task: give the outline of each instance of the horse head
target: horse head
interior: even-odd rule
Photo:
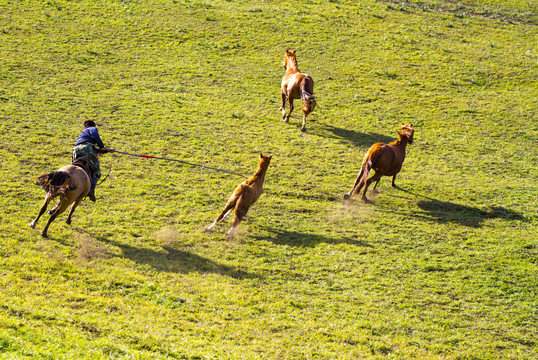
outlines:
[[[267,156],[263,155],[260,151],[259,156],[259,168],[266,168],[269,166],[272,156]]]
[[[401,141],[404,137],[408,139],[408,143],[412,145],[413,141],[414,129],[412,124],[407,125],[402,123],[401,126],[402,133],[401,134],[398,130],[397,133],[399,134],[400,138]]]
[[[289,70],[289,68],[288,64],[292,65],[291,66],[291,68],[297,68],[296,51],[292,51],[288,49],[286,49],[283,63],[284,69]]]

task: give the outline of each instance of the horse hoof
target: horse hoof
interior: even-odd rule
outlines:
[[[344,194],[343,199],[345,200],[349,200],[350,199],[350,195],[348,194]]]
[[[48,237],[47,233],[43,233],[40,235],[44,238],[48,238]]]
[[[301,132],[306,132],[306,128],[304,127],[302,127],[301,130]]]
[[[28,225],[33,229],[35,228],[36,224],[33,222]]]

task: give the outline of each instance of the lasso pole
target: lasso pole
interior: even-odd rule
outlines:
[[[159,157],[150,155],[136,154],[125,152],[116,150],[113,152],[117,153],[131,156],[152,159],[157,159],[161,160],[178,162],[184,164],[196,167],[200,167],[202,169],[208,169],[220,172],[227,173],[235,175],[246,178],[248,178],[247,176],[229,170],[212,167],[201,164],[197,164],[188,162],[186,161],[168,158],[163,157]]]

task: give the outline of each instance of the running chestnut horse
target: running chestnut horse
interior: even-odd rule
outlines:
[[[357,194],[364,187],[361,199],[367,203],[366,193],[368,186],[375,181],[374,189],[376,188],[382,176],[392,176],[392,187],[396,187],[395,182],[396,175],[400,172],[405,156],[406,145],[413,142],[414,129],[412,125],[408,125],[402,124],[401,129],[403,133],[397,132],[400,138],[388,144],[381,143],[377,143],[371,146],[364,158],[362,164],[361,169],[358,175],[351,191],[344,195],[344,200],[348,200],[353,195]],[[369,173],[371,169],[375,170],[375,174],[368,180]]]
[[[313,92],[314,82],[310,75],[300,72],[298,68],[296,57],[296,52],[287,49],[284,58],[284,67],[286,71],[281,84],[281,98],[282,100],[280,108],[284,122],[288,122],[291,114],[294,108],[293,103],[293,99],[301,99],[303,103],[302,109],[303,115],[303,121],[301,131],[306,131],[306,118],[314,109],[316,105],[316,100]],[[289,112],[287,115],[285,109],[286,101],[289,101]]]
[[[71,220],[73,213],[82,200],[88,193],[90,189],[90,179],[87,172],[84,168],[89,166],[86,159],[82,157],[78,159],[72,164],[64,166],[57,171],[41,175],[36,179],[36,184],[42,187],[46,193],[45,197],[45,201],[37,217],[30,223],[30,227],[35,228],[36,224],[39,219],[45,212],[50,201],[58,197],[59,201],[54,208],[49,211],[50,217],[45,227],[41,233],[42,237],[47,238],[47,232],[50,225],[60,213],[61,214],[72,204],[66,223],[71,225]]]
[[[255,203],[262,193],[264,178],[272,156],[265,156],[260,152],[258,168],[255,174],[237,187],[227,202],[224,209],[216,219],[205,231],[211,231],[214,226],[225,218],[232,209],[234,210],[235,216],[234,214],[233,224],[227,235],[233,236],[234,230],[245,217],[251,205]]]

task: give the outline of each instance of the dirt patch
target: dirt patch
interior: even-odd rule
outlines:
[[[80,234],[78,237],[76,247],[76,253],[80,264],[87,264],[96,259],[104,258],[108,258],[106,247],[102,244],[97,241],[87,234]]]

